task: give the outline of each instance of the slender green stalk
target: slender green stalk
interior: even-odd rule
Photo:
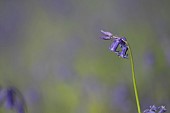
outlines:
[[[135,94],[137,107],[138,111],[138,113],[141,113],[140,105],[140,101],[139,100],[137,87],[135,73],[134,68],[134,64],[132,52],[129,44],[127,44],[129,48],[130,59],[132,72],[132,77],[134,90]]]
[[[127,48],[128,45],[130,56],[130,60],[132,72],[132,78],[133,84],[135,95],[137,107],[138,113],[141,113],[140,104],[138,94],[136,81],[134,67],[134,63],[132,53],[130,46],[126,40],[125,36],[124,38],[123,38],[115,36],[112,35],[112,33],[103,31],[104,30],[101,30],[102,34],[103,34],[105,35],[101,38],[105,40],[115,39],[116,41],[112,43],[112,46],[110,50],[116,53],[119,57],[126,58],[126,54]],[[119,45],[124,47],[122,49],[122,50],[120,54],[117,54],[117,51],[116,51]],[[122,41],[126,43],[127,44],[122,44]]]

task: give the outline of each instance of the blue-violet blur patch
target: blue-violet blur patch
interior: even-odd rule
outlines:
[[[152,107],[151,105],[148,109],[144,110],[144,112],[142,113],[163,113],[167,111],[165,107],[166,106],[162,106],[156,107],[154,104]]]

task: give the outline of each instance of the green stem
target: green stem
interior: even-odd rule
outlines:
[[[137,107],[138,111],[138,113],[141,113],[140,105],[140,101],[139,100],[137,87],[135,73],[134,68],[134,64],[132,52],[129,44],[127,44],[129,48],[130,59],[132,72],[132,77],[134,89],[136,100]]]

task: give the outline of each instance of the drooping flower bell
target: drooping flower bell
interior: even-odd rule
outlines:
[[[112,52],[114,52],[118,55],[119,55],[119,51],[117,51],[118,48],[122,41],[120,38],[116,38],[118,39],[115,39],[109,48]]]
[[[122,48],[122,51],[118,53],[120,54],[118,56],[122,57],[123,58],[128,58],[128,54],[127,53],[128,49],[127,45],[124,45],[120,48]]]

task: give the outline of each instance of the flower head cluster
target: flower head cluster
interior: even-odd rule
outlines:
[[[18,112],[16,113],[25,113],[25,103],[21,94],[16,88],[12,87],[9,87],[5,88],[1,88],[0,91],[0,104],[2,105],[6,105],[4,106],[8,109],[14,109]]]
[[[166,106],[161,106],[157,107],[154,105],[152,106],[149,107],[151,108],[144,110],[144,112],[142,113],[163,113],[167,111],[165,107]]]
[[[125,37],[117,37],[112,35],[112,33],[101,30],[101,34],[102,32],[103,36],[99,37],[104,40],[109,40],[113,39],[113,42],[109,48],[112,52],[116,53],[117,56],[124,58],[128,58],[127,52],[128,50],[127,41]],[[119,46],[121,50],[121,51],[118,50]]]

